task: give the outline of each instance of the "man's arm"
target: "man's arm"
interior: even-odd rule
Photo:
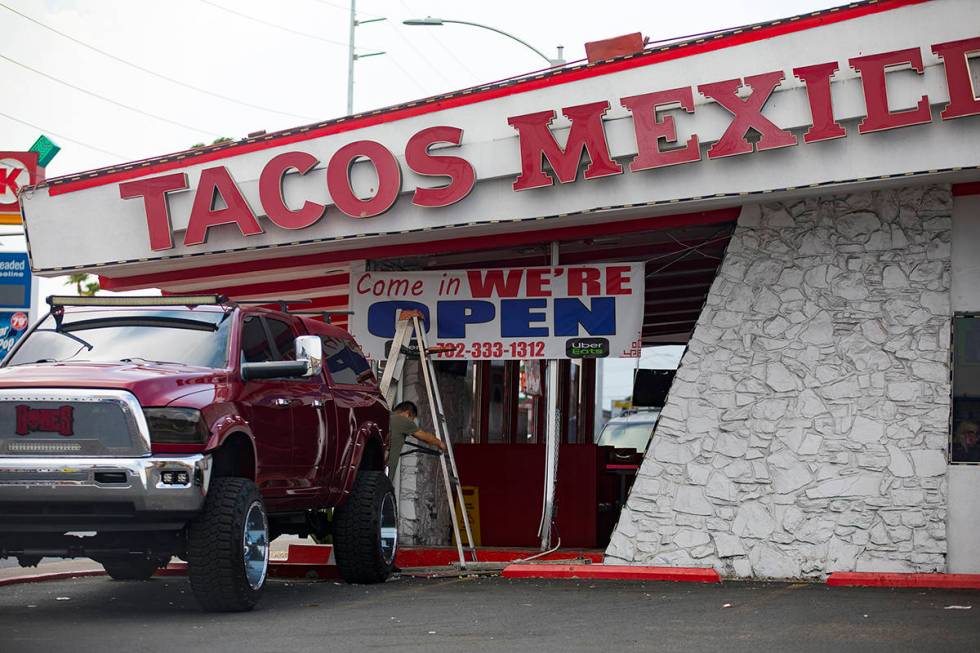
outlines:
[[[436,435],[422,430],[420,430],[413,433],[412,436],[425,443],[435,447],[441,450],[445,450],[446,446]]]

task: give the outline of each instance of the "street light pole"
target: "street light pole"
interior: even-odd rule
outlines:
[[[348,57],[347,111],[347,115],[353,115],[354,71],[354,64],[356,60],[362,58],[381,55],[386,53],[383,51],[361,54],[355,54],[355,28],[359,25],[387,20],[384,17],[358,21],[356,17],[356,0],[350,0],[349,50]]]
[[[511,39],[523,45],[531,50],[548,62],[549,66],[559,66],[564,65],[565,61],[563,57],[563,46],[557,46],[557,57],[552,59],[539,50],[525,41],[511,34],[491,26],[473,22],[427,17],[423,19],[412,19],[404,20],[402,24],[413,26],[440,26],[447,23],[460,24],[486,29],[495,32]]]

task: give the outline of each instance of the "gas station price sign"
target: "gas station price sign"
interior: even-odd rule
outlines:
[[[503,359],[518,360],[615,357],[635,357],[639,355],[644,302],[644,263],[607,264],[450,271],[389,272],[367,271],[352,275],[350,330],[372,358],[386,359],[400,311],[412,309],[422,312],[429,342],[447,349],[438,357],[454,359]]]
[[[8,253],[0,252],[0,309],[17,309],[28,310],[30,305],[32,276],[30,270],[27,253]]]
[[[0,252],[0,359],[6,355],[28,328],[32,294],[32,277],[27,254],[22,252]]]

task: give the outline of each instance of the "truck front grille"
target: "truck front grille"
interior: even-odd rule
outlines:
[[[149,453],[149,442],[141,408],[132,393],[117,390],[25,389],[21,390],[0,390],[0,456],[54,457],[59,456],[137,456]]]

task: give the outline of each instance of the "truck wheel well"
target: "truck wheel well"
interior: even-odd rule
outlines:
[[[214,453],[213,458],[212,477],[237,477],[255,480],[255,459],[253,447],[250,439],[243,433],[235,433],[230,435]]]
[[[370,438],[365,444],[365,448],[362,457],[360,468],[362,470],[379,471],[383,471],[385,466],[384,451],[381,442],[376,438]]]

